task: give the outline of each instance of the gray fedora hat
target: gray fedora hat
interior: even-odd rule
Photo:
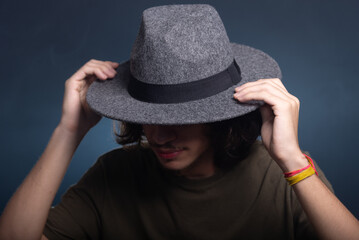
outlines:
[[[87,94],[87,102],[94,111],[103,116],[113,119],[141,124],[190,124],[214,122],[237,117],[258,109],[259,103],[244,104],[237,101],[233,97],[235,87],[253,81],[263,78],[281,78],[281,71],[276,61],[262,51],[243,45],[230,42],[223,24],[216,10],[212,6],[199,4],[197,5],[172,5],[155,7],[147,9],[143,12],[141,25],[131,53],[130,60],[123,63],[117,68],[117,74],[113,79],[105,81],[95,81],[90,87]]]

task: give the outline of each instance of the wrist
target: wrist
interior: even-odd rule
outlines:
[[[82,124],[68,120],[67,119],[62,117],[57,127],[57,128],[61,129],[60,130],[72,135],[76,135],[82,137],[84,137],[86,134],[91,128],[88,123],[87,125],[86,122]]]
[[[308,161],[303,152],[292,157],[286,161],[281,164],[280,166],[283,172],[289,172],[294,171],[298,169],[304,168],[304,167],[308,166]]]
[[[71,128],[67,127],[66,125],[61,122],[56,126],[55,132],[59,133],[59,134],[68,139],[72,139],[75,141],[81,141],[88,131],[88,130],[83,129]]]

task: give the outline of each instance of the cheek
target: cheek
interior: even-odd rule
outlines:
[[[212,145],[208,137],[204,135],[201,135],[188,141],[188,145],[191,150],[192,153],[198,155],[202,154],[204,152],[209,151],[212,147]]]

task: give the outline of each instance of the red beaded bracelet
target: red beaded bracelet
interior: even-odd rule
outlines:
[[[312,166],[312,167],[314,170],[317,176],[318,174],[314,165],[313,161],[308,155],[304,154],[303,154],[307,159],[309,163],[309,165],[307,165],[307,166],[300,169],[289,172],[284,173],[284,177],[287,178],[295,175],[307,169]]]

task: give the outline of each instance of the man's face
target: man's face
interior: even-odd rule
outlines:
[[[194,125],[143,125],[144,133],[152,149],[163,167],[171,170],[175,170],[190,177],[204,177],[212,174],[210,172],[214,169],[213,158],[213,149],[211,146],[209,136],[209,126],[202,124],[198,124]]]

